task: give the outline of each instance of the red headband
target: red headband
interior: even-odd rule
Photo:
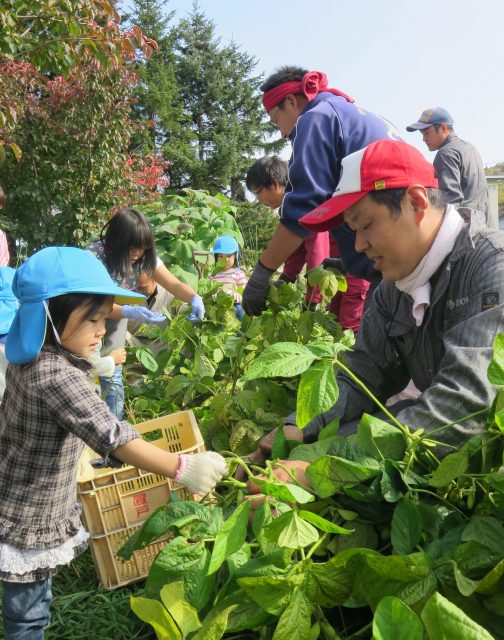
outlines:
[[[305,74],[300,81],[285,82],[265,92],[262,101],[264,107],[267,113],[274,107],[280,104],[288,94],[304,94],[310,103],[319,92],[328,92],[343,97],[349,102],[354,102],[354,99],[337,89],[332,88],[328,88],[328,82],[326,73],[316,71],[312,71]]]

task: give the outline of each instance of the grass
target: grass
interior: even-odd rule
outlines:
[[[111,591],[99,587],[95,569],[88,550],[68,566],[61,569],[53,580],[53,601],[51,611],[52,616],[51,623],[45,634],[45,640],[155,640],[155,635],[151,627],[141,622],[130,609],[129,601],[131,595],[142,595],[144,582],[137,583]]]

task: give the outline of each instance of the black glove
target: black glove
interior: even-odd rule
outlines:
[[[343,264],[343,261],[339,258],[325,258],[322,263],[322,266],[325,268],[335,269],[345,275],[347,271]]]
[[[283,285],[284,284],[293,284],[296,282],[296,278],[293,278],[283,273],[282,273],[274,283],[273,283],[275,287],[278,287]]]
[[[243,308],[247,315],[252,316],[259,316],[266,308],[266,301],[269,290],[271,276],[274,271],[265,267],[259,260],[243,292],[242,301]]]

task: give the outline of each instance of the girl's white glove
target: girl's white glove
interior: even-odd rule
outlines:
[[[176,482],[187,488],[190,492],[205,495],[213,489],[218,480],[228,473],[228,468],[223,457],[218,453],[210,451],[190,455],[180,454],[180,465],[174,478]]]

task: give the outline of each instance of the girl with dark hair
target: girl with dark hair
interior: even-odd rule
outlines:
[[[6,354],[9,364],[0,416],[0,577],[3,588],[2,607],[5,640],[21,639],[42,640],[50,617],[51,579],[59,566],[68,564],[87,547],[88,535],[80,521],[80,504],[76,501],[75,482],[79,458],[84,443],[102,456],[96,466],[119,466],[124,462],[153,473],[172,478],[193,493],[207,494],[227,470],[224,459],[214,451],[190,455],[167,452],[141,439],[132,425],[118,420],[89,385],[90,354],[105,332],[105,320],[110,313],[115,298],[139,302],[143,295],[117,287],[101,263],[88,252],[73,247],[48,247],[31,256],[15,273],[12,289],[20,303],[6,340]]]
[[[130,290],[135,288],[140,274],[145,272],[153,278],[156,283],[184,302],[191,304],[192,312],[188,320],[197,321],[204,317],[205,311],[202,299],[190,286],[181,282],[170,272],[156,255],[153,232],[144,214],[133,208],[125,208],[112,217],[102,230],[99,240],[92,244],[89,249],[105,266],[113,280],[120,286]],[[106,332],[101,351],[101,355],[107,355],[116,349],[124,347],[126,343],[127,323],[128,319],[151,323],[163,322],[165,318],[161,312],[153,312],[142,306],[136,307],[115,305],[107,321]],[[120,420],[124,417],[124,389],[122,377],[122,365],[118,363],[111,377],[101,377],[100,382],[107,404]]]

